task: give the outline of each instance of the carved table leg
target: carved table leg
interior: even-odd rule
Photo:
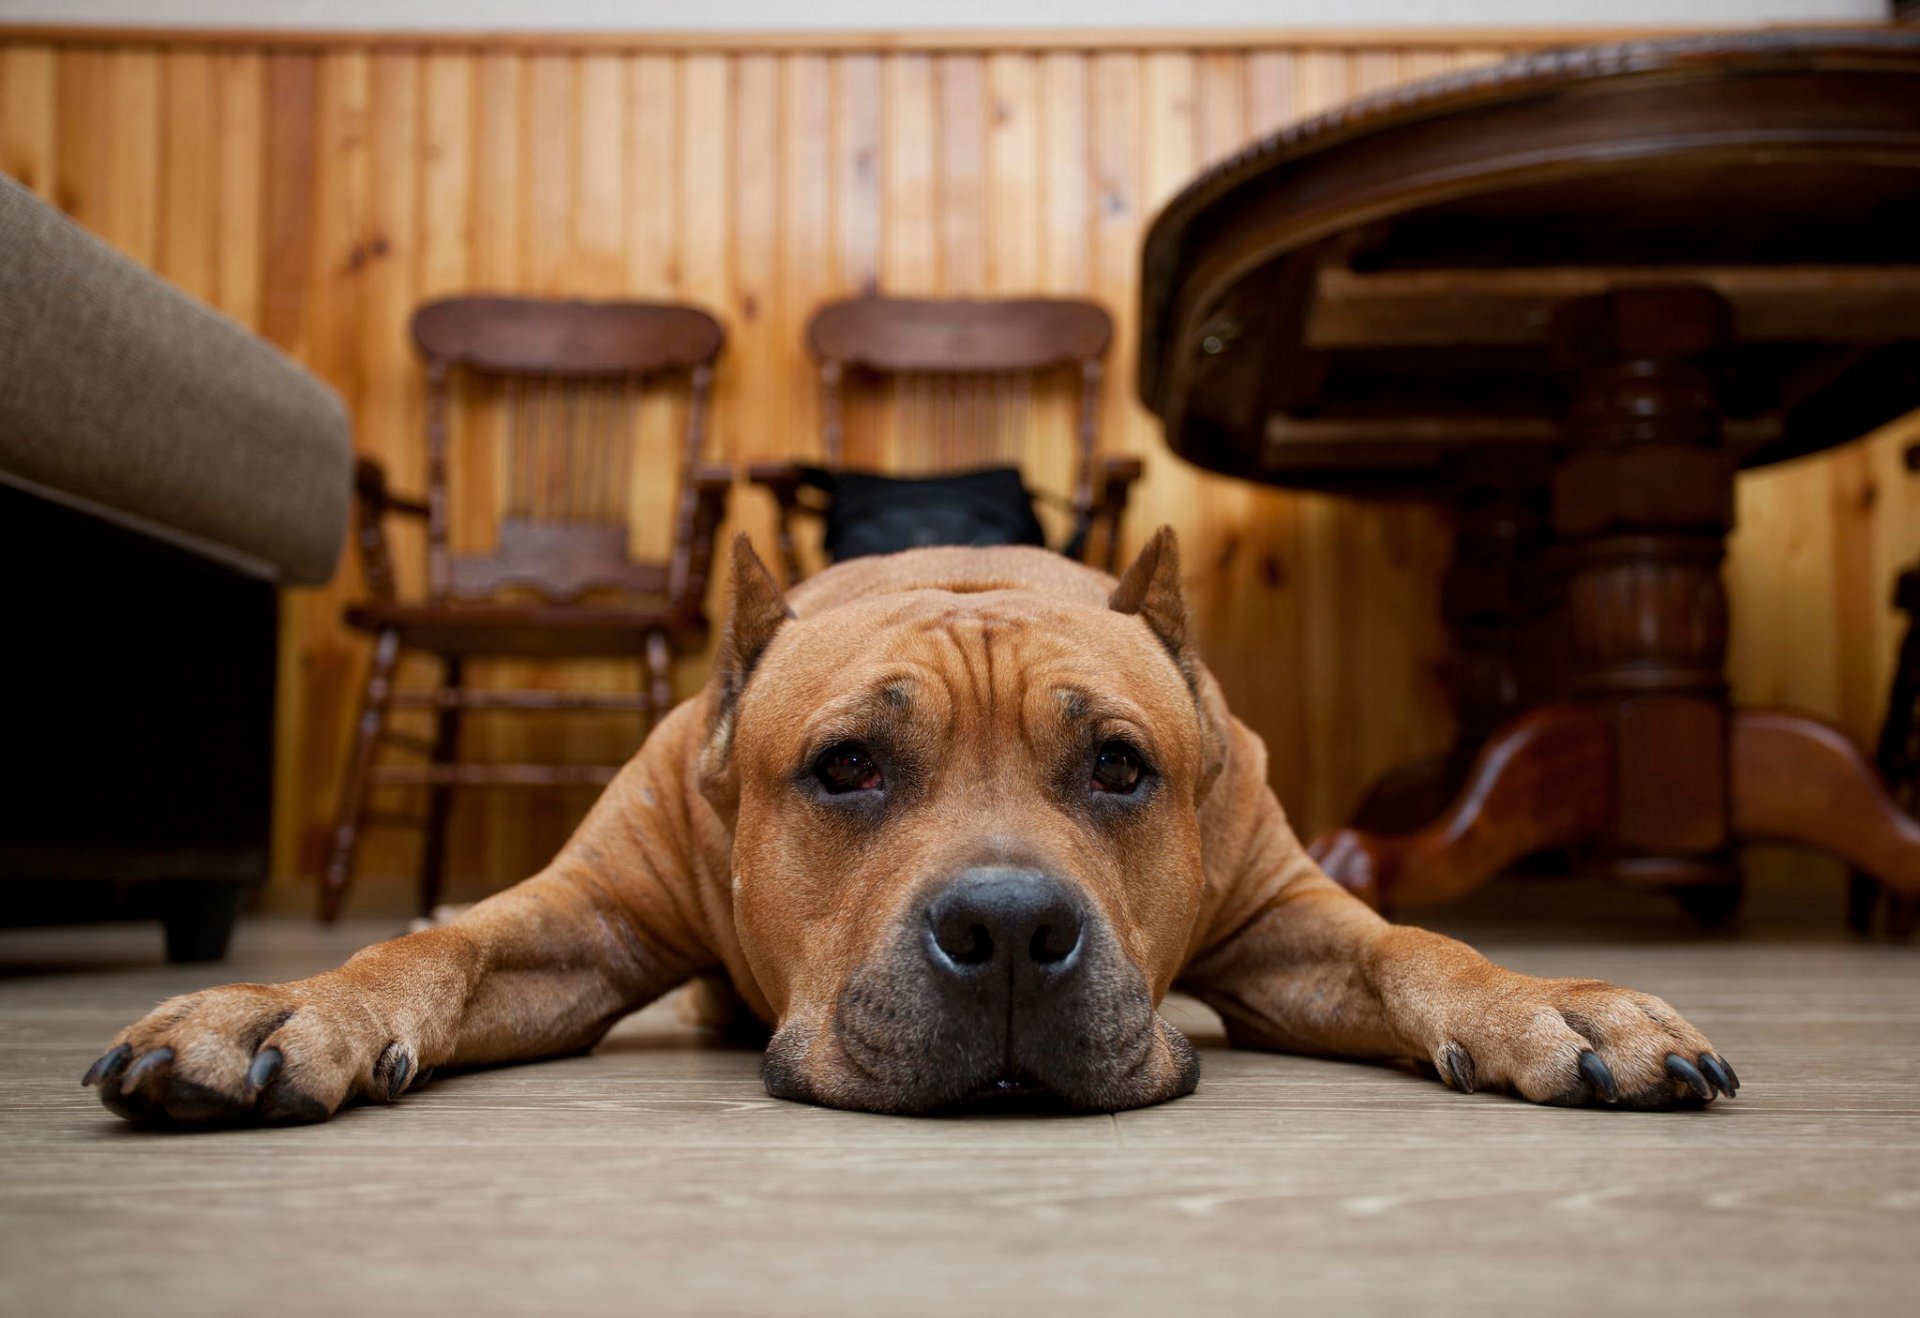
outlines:
[[[1484,746],[1453,805],[1426,826],[1405,835],[1387,835],[1343,828],[1316,840],[1310,850],[1328,874],[1375,905],[1441,901],[1469,891],[1525,856],[1550,848],[1571,846],[1591,839],[1607,826],[1613,770],[1608,725],[1601,716],[1582,706],[1563,705],[1540,708],[1507,725]]]
[[[1731,913],[1740,889],[1732,851],[1738,839],[1776,839],[1823,846],[1902,893],[1920,893],[1920,826],[1889,797],[1864,755],[1842,734],[1813,720],[1768,711],[1731,711],[1724,673],[1728,613],[1720,572],[1724,538],[1732,524],[1735,460],[1723,443],[1712,358],[1728,334],[1728,305],[1709,289],[1636,288],[1570,302],[1555,312],[1555,356],[1575,374],[1562,458],[1553,476],[1553,525],[1565,581],[1570,705],[1548,706],[1512,723],[1490,738],[1455,802],[1424,827],[1395,837],[1348,828],[1315,842],[1313,852],[1332,876],[1375,902],[1439,900],[1462,893],[1529,852],[1585,843],[1602,873],[1681,888],[1688,909],[1708,922]]]
[[[1702,913],[1729,914],[1739,883],[1732,859],[1727,786],[1728,698],[1724,670],[1728,615],[1720,571],[1724,537],[1733,523],[1734,456],[1723,446],[1711,359],[1729,335],[1730,309],[1711,289],[1677,287],[1633,289],[1571,301],[1557,310],[1552,328],[1556,357],[1576,374],[1573,400],[1563,430],[1568,452],[1554,475],[1554,519],[1566,563],[1572,693],[1608,720],[1614,747],[1613,812],[1595,856],[1601,870],[1636,880],[1711,886],[1721,891],[1694,894]]]

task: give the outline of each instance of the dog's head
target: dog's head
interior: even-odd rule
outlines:
[[[923,550],[910,557],[920,588],[878,590],[797,619],[742,536],[734,550],[734,605],[718,666],[701,784],[733,832],[733,914],[746,963],[779,1022],[764,1069],[773,1095],[883,1112],[922,1112],[1007,1093],[1037,1094],[1068,1108],[1117,1110],[1190,1092],[1199,1067],[1188,1042],[1155,1012],[1186,954],[1203,890],[1199,805],[1220,764],[1220,743],[1190,652],[1174,537],[1162,529],[1111,591],[1097,576],[1063,564],[1040,569],[1033,550]],[[994,564],[1061,573],[1078,591],[995,588]]]

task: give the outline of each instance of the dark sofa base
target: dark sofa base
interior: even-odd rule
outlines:
[[[0,576],[12,625],[0,650],[0,687],[8,696],[4,798],[0,798],[0,926],[152,918],[165,923],[170,960],[220,958],[246,894],[266,879],[269,852],[278,602],[273,585],[190,552],[0,484]]]
[[[167,960],[176,963],[212,962],[225,958],[237,919],[255,883],[250,880],[222,880],[197,877],[143,882],[83,880],[10,880],[5,887],[7,909],[0,925],[13,926],[68,924],[158,919],[163,925]]]

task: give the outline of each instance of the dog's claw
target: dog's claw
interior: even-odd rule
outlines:
[[[1448,1044],[1442,1055],[1443,1070],[1451,1087],[1463,1094],[1471,1094],[1475,1092],[1477,1080],[1473,1058],[1459,1044]]]
[[[1731,1085],[1730,1096],[1737,1096],[1740,1086],[1740,1080],[1732,1065],[1722,1056],[1716,1054],[1715,1059],[1727,1075]]]
[[[376,1077],[385,1076],[386,1098],[389,1102],[398,1098],[404,1091],[413,1067],[411,1056],[398,1041],[389,1044],[375,1064],[374,1070]]]
[[[256,1092],[264,1088],[269,1081],[279,1072],[284,1060],[282,1052],[276,1048],[269,1047],[261,1050],[256,1056],[250,1066],[247,1075],[247,1082],[250,1089]]]
[[[1588,1084],[1611,1104],[1619,1101],[1619,1090],[1616,1080],[1607,1064],[1596,1052],[1586,1051],[1581,1054],[1578,1065],[1579,1072]]]
[[[112,1048],[89,1067],[81,1082],[84,1087],[89,1087],[112,1080],[126,1064],[132,1053],[131,1045],[123,1043]]]
[[[1721,1093],[1730,1098],[1735,1096],[1736,1086],[1729,1071],[1718,1057],[1710,1053],[1700,1055],[1699,1067],[1711,1084]]]
[[[175,1056],[171,1047],[161,1047],[140,1057],[126,1071],[120,1085],[120,1092],[124,1095],[131,1094],[145,1077],[169,1065]]]
[[[1676,1053],[1667,1053],[1665,1061],[1666,1072],[1674,1079],[1686,1085],[1699,1100],[1710,1101],[1714,1095],[1713,1088],[1695,1065]]]

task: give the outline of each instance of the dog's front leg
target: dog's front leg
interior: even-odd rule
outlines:
[[[1318,871],[1296,846],[1291,872],[1239,930],[1195,959],[1181,983],[1220,1012],[1236,1045],[1345,1057],[1412,1060],[1431,1065],[1443,1081],[1458,1090],[1501,1089],[1539,1103],[1661,1108],[1696,1104],[1736,1092],[1737,1078],[1707,1039],[1661,999],[1595,980],[1538,978],[1502,969],[1455,939],[1385,921]]]
[[[437,1067],[527,1060],[578,1051],[594,1044],[616,1020],[711,964],[694,905],[680,895],[690,890],[687,815],[672,808],[678,784],[654,771],[672,758],[642,750],[549,869],[477,905],[453,923],[367,947],[339,968],[292,984],[234,984],[171,999],[122,1032],[86,1077],[112,1111],[141,1123],[187,1125],[317,1121],[353,1100],[389,1102]]]

